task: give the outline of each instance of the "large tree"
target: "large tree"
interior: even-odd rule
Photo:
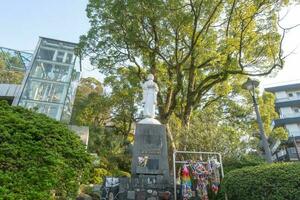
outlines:
[[[106,76],[111,76],[120,68],[131,66],[135,68],[133,75],[143,80],[146,73],[150,72],[155,75],[155,81],[159,84],[158,102],[159,116],[162,123],[167,123],[174,112],[179,116],[183,125],[188,125],[192,111],[201,108],[210,101],[214,101],[219,96],[213,92],[216,85],[220,85],[224,83],[230,84],[235,81],[236,75],[244,75],[257,76],[269,74],[274,68],[281,68],[283,64],[281,46],[282,38],[277,30],[278,12],[284,1],[256,0],[188,0],[184,1],[170,0],[165,1],[159,0],[130,0],[126,1],[120,0],[90,0],[87,9],[87,14],[91,23],[91,28],[87,35],[81,37],[81,47],[85,52]]]
[[[112,112],[114,104],[109,94],[105,94],[102,83],[96,79],[91,77],[81,79],[76,93],[72,114],[71,120],[71,124],[82,125],[90,127],[90,131],[96,130],[96,129],[105,127],[107,123],[109,123],[113,119]]]

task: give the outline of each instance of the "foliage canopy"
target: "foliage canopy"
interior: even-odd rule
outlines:
[[[208,102],[213,101],[221,95],[226,95],[230,90],[230,85],[237,79],[241,79],[245,75],[257,76],[269,74],[273,69],[283,67],[281,46],[282,38],[277,29],[277,13],[282,5],[282,1],[248,0],[202,0],[180,1],[170,0],[166,1],[156,0],[150,1],[146,0],[138,1],[132,0],[128,1],[112,0],[90,0],[87,9],[87,14],[91,23],[91,28],[87,35],[81,37],[81,49],[90,56],[93,63],[108,77],[114,75],[121,68],[132,67],[131,74],[136,76],[141,82],[147,73],[151,72],[155,77],[160,89],[158,96],[158,107],[160,120],[164,123],[168,122],[173,113],[179,116],[182,123],[188,125],[193,110],[202,108]],[[218,90],[217,86],[221,86],[228,90]]]

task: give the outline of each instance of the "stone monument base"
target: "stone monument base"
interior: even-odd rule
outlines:
[[[131,170],[132,178],[119,178],[119,184],[112,193],[119,195],[116,197],[121,200],[169,200],[173,199],[173,179],[170,178],[169,169],[167,147],[166,128],[156,120],[151,118],[145,118],[136,125],[135,133],[135,137],[133,149],[133,156]]]
[[[133,149],[132,172],[132,178],[120,178],[119,195],[119,199],[130,200],[149,200],[172,199],[173,184],[169,174],[166,131],[165,126],[160,124],[157,120],[148,118],[141,120],[136,126],[135,133],[135,140]]]
[[[137,178],[120,178],[119,193],[118,197],[122,200],[166,200],[173,199],[173,186],[168,180],[167,183],[163,177],[161,177],[153,175],[144,175],[146,176],[141,176]]]

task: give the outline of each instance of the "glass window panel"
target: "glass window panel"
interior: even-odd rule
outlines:
[[[42,113],[52,118],[56,119],[58,115],[58,113],[60,109],[61,105],[54,105],[48,104],[37,102],[29,102],[25,100],[21,100],[19,105],[20,105],[28,109],[34,110],[40,113]]]
[[[28,81],[23,93],[22,98],[23,99],[39,100],[43,99],[40,97],[42,97],[41,92],[43,89],[43,85],[42,87],[41,83],[37,82],[34,82],[30,80]]]
[[[32,70],[31,75],[33,77],[43,79],[54,81],[65,82],[69,82],[69,78],[70,79],[68,75],[70,66],[60,65],[55,65],[47,63],[41,62],[37,62],[37,64],[35,64]]]
[[[53,105],[41,104],[41,106],[39,108],[38,112],[43,113],[50,117],[55,118],[56,118],[57,114],[59,110],[59,106],[57,105]]]
[[[52,85],[50,92],[49,90],[48,96],[50,97],[49,101],[52,102],[59,103],[63,103],[64,100],[63,95],[66,86],[63,85],[53,84],[53,87]]]
[[[65,63],[66,62],[68,64],[73,64],[74,62],[74,55],[70,53],[68,53],[66,59]]]
[[[65,52],[59,51],[58,51],[55,61],[59,62],[63,62],[63,57],[64,59]]]
[[[22,98],[23,99],[28,99],[38,101],[43,101],[57,103],[63,103],[64,99],[64,94],[67,89],[68,85],[55,83],[41,82],[42,81],[29,80],[27,85],[23,93]]]
[[[54,50],[50,50],[41,48],[39,51],[37,58],[40,59],[42,59],[52,61],[54,56],[55,52]]]
[[[287,149],[290,154],[292,154],[296,153],[296,149],[293,147]]]
[[[69,82],[69,77],[68,75],[70,66],[69,68],[69,66],[61,65],[55,65],[54,72],[54,80],[57,81],[65,82]]]
[[[53,69],[53,65],[48,63],[41,62],[37,62],[34,66],[32,70],[31,75],[33,77],[44,79],[50,80],[50,79],[54,77],[54,75],[52,73]]]
[[[39,109],[39,104],[37,103],[30,102],[24,101],[25,106],[24,104],[24,106],[28,109],[34,110],[38,111]]]

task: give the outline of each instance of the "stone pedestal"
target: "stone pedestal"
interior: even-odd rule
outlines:
[[[121,179],[120,184],[119,190],[120,194],[120,199],[126,199],[151,200],[168,199],[172,199],[172,179],[170,178],[169,171],[167,147],[167,143],[166,130],[164,125],[158,124],[137,124],[135,132],[135,140],[133,150],[132,171],[132,177],[129,179]]]
[[[140,175],[157,175],[162,177],[167,180],[169,179],[169,170],[167,149],[167,145],[166,130],[164,125],[156,124],[137,124],[135,132],[135,140],[133,149],[132,172],[132,176],[136,177]],[[142,159],[145,162],[140,163]]]

